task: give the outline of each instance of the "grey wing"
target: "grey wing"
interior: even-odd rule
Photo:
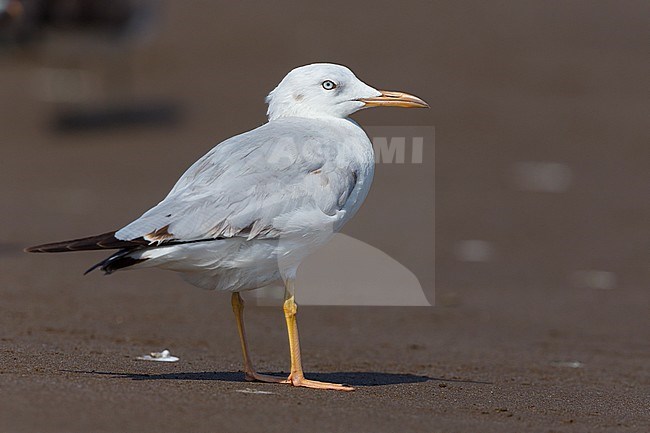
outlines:
[[[133,222],[117,232],[116,238],[126,240],[143,238],[153,243],[200,240],[240,236],[250,238],[276,238],[295,228],[295,224],[287,224],[287,220],[296,216],[316,213],[325,218],[334,216],[344,205],[357,181],[355,168],[343,165],[327,157],[323,150],[337,145],[314,131],[306,136],[304,131],[287,130],[267,125],[230,139],[217,146],[187,170],[164,200]]]

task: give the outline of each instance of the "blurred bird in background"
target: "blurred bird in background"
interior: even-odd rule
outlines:
[[[31,57],[31,61],[41,65],[35,85],[38,98],[54,104],[52,127],[58,132],[93,130],[144,124],[171,125],[179,119],[180,110],[175,102],[166,100],[138,99],[134,97],[133,74],[133,61],[134,51],[151,41],[155,35],[160,16],[161,2],[156,0],[116,0],[108,2],[100,0],[0,0],[0,49],[21,54],[21,60]]]

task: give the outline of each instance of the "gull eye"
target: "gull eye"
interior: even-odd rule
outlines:
[[[327,80],[322,83],[322,87],[326,90],[332,90],[338,86],[331,80]]]

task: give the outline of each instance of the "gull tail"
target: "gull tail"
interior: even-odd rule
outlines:
[[[108,274],[112,273],[116,270],[128,267],[147,260],[146,258],[132,257],[131,254],[141,250],[150,245],[149,242],[141,238],[133,240],[120,240],[115,237],[115,231],[94,236],[46,244],[39,245],[31,247],[25,249],[26,252],[47,253],[79,251],[111,249],[118,249],[120,250],[106,259],[96,264],[84,273],[84,275],[98,268]]]
[[[25,252],[47,253],[91,250],[116,249],[132,248],[146,246],[150,244],[143,239],[131,240],[120,240],[115,237],[115,231],[98,235],[84,238],[83,238],[33,246],[25,249]]]
[[[115,253],[106,259],[94,265],[83,273],[85,275],[98,268],[103,271],[106,275],[110,274],[117,270],[129,267],[148,260],[147,258],[132,257],[131,254],[140,249],[126,248]]]

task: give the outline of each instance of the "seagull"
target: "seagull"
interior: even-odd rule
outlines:
[[[108,274],[118,270],[156,267],[179,272],[186,281],[201,288],[231,292],[231,301],[240,339],[246,380],[288,384],[299,387],[352,391],[349,386],[306,379],[303,372],[298,332],[295,278],[298,267],[303,259],[329,240],[358,211],[370,188],[374,171],[374,155],[371,141],[361,127],[348,117],[358,110],[381,106],[413,108],[428,108],[428,104],[416,96],[400,92],[377,90],[358,79],[351,70],[342,65],[319,63],[298,67],[289,72],[266,99],[268,123],[223,141],[188,168],[161,202],[121,229],[100,235],[30,247],[26,252],[59,252],[112,249],[116,252],[87,271],[99,269]],[[288,377],[260,374],[254,368],[248,348],[243,318],[244,304],[240,292],[277,284],[285,286],[283,307],[289,338],[291,369]]]

